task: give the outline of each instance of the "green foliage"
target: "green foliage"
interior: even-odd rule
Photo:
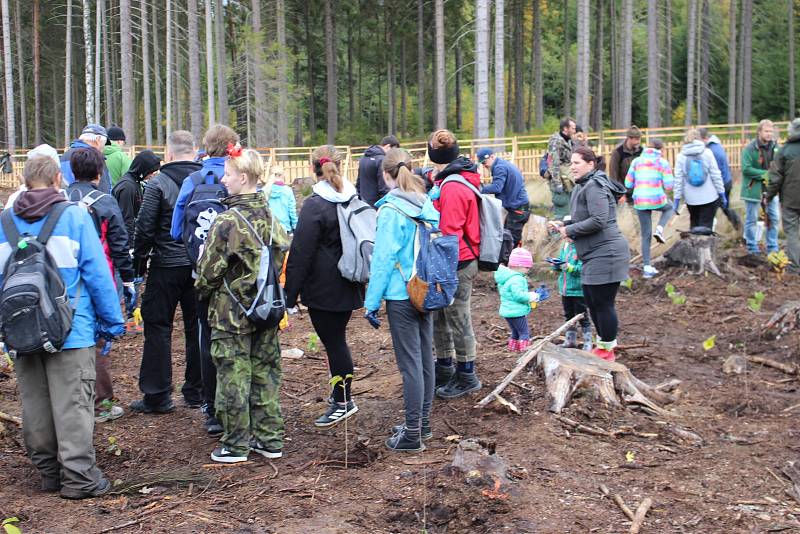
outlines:
[[[682,305],[686,303],[686,296],[679,293],[671,283],[667,283],[665,286],[665,291],[667,295],[671,300],[674,305]]]
[[[762,304],[765,298],[765,294],[760,291],[756,291],[753,296],[747,299],[748,307],[751,311],[758,313],[761,310]]]
[[[307,352],[318,352],[319,348],[319,338],[317,334],[313,333],[308,335]]]
[[[626,288],[629,290],[631,290],[633,281],[631,277],[620,283],[621,286]]]
[[[21,534],[21,530],[14,524],[21,521],[16,517],[11,517],[3,520],[1,524],[4,530],[5,534]]]
[[[107,452],[116,456],[120,456],[122,454],[122,450],[118,443],[117,438],[113,436],[109,436],[108,439],[109,445],[106,449],[106,453]]]

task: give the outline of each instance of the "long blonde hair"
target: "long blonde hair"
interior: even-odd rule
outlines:
[[[336,191],[341,193],[343,190],[344,183],[340,173],[340,167],[342,159],[342,153],[332,145],[323,145],[314,150],[311,158],[314,171],[317,177],[318,181],[324,180],[329,182]]]
[[[398,187],[401,191],[418,193],[423,195],[427,192],[425,186],[421,178],[412,172],[413,163],[410,155],[406,150],[399,148],[392,148],[385,156],[382,163],[382,170],[390,175],[392,179],[396,181]]]

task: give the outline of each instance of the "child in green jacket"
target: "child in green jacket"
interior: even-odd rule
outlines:
[[[566,321],[581,313],[585,315],[580,321],[583,335],[583,342],[582,351],[592,351],[592,336],[591,325],[584,299],[581,278],[582,263],[577,255],[574,243],[565,239],[560,250],[559,258],[548,258],[547,261],[553,265],[553,269],[559,272],[558,279],[559,292],[562,296],[562,303]],[[573,326],[565,333],[565,341],[560,346],[567,348],[574,348],[578,347],[577,338],[577,328]]]
[[[505,318],[511,331],[508,343],[508,350],[514,352],[524,352],[530,346],[530,334],[527,317],[533,308],[531,304],[543,301],[550,297],[546,287],[541,286],[533,292],[529,291],[526,274],[533,265],[531,253],[522,247],[512,250],[507,267],[500,265],[494,276],[497,283],[501,301],[499,313],[501,317]]]

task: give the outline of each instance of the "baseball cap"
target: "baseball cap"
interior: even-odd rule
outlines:
[[[88,124],[82,129],[81,135],[88,134],[100,135],[108,138],[108,133],[106,129],[102,126],[97,124]]]
[[[478,150],[476,155],[478,162],[482,163],[494,154],[493,150],[490,148],[482,148]]]

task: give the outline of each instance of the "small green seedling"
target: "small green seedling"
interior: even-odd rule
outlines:
[[[667,295],[671,298],[673,294],[677,293],[676,292],[675,288],[671,283],[667,283],[665,286],[665,291]]]
[[[712,335],[712,336],[703,341],[702,345],[704,350],[707,351],[711,350],[715,345],[716,339],[716,335]]]
[[[747,299],[748,306],[750,310],[757,313],[760,312],[762,304],[765,298],[765,293],[758,291],[754,293],[753,297]]]
[[[4,530],[5,534],[21,534],[21,530],[14,524],[20,521],[17,517],[11,517],[3,520],[2,522],[2,526]]]
[[[117,443],[117,438],[113,436],[108,437],[109,446],[106,450],[106,452],[113,454],[116,456],[120,456],[122,454],[122,450]]]
[[[308,342],[307,346],[308,352],[317,352],[319,349],[319,338],[317,334],[311,333],[308,337]]]
[[[667,283],[665,286],[665,291],[667,295],[671,300],[674,305],[682,305],[686,303],[686,296],[679,293],[671,283]]]
[[[631,277],[620,283],[621,286],[626,288],[630,290],[632,289],[632,285],[633,281]]]

